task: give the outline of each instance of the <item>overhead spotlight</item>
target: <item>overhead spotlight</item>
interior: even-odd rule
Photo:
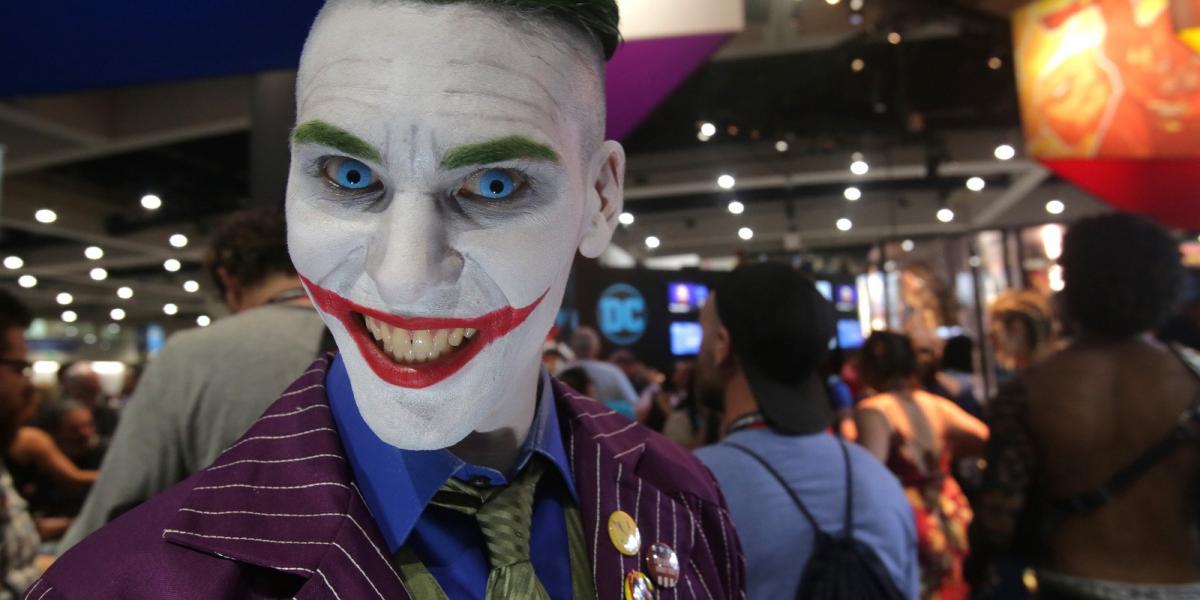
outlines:
[[[41,209],[36,211],[34,217],[39,223],[46,224],[54,223],[58,217],[54,211],[49,209]]]
[[[887,35],[887,39],[889,43],[893,45],[899,45],[902,41],[902,35],[898,32],[893,31]]]
[[[839,4],[840,0],[826,0],[826,3],[832,6],[835,5]]]
[[[195,293],[199,291],[200,287],[199,283],[193,280],[189,280],[184,282],[182,286],[184,290],[188,293]]]
[[[1004,161],[1010,160],[1015,157],[1016,151],[1011,145],[1005,144],[1001,144],[995,148],[994,153],[995,158]]]
[[[1058,199],[1054,199],[1047,202],[1044,209],[1051,215],[1061,215],[1066,209],[1065,203]]]
[[[3,261],[3,266],[10,270],[16,270],[22,268],[24,265],[24,260],[17,256],[7,256]]]
[[[710,122],[705,122],[700,125],[699,132],[702,135],[706,137],[712,137],[717,133],[717,129],[716,125]]]
[[[110,311],[110,318],[115,321],[121,321],[126,317],[126,313],[123,309],[119,308],[115,308]]]
[[[63,292],[56,295],[56,302],[61,305],[69,305],[74,301],[73,296],[69,293]]]
[[[176,248],[185,248],[188,244],[188,239],[185,235],[181,234],[174,234],[170,236],[169,241],[170,245]]]
[[[851,63],[851,70],[856,73],[863,71],[865,68],[865,61],[860,58],[854,58]]]
[[[176,259],[167,259],[163,265],[165,270],[169,272],[176,272],[180,270],[182,266],[180,262]]]
[[[115,323],[110,323],[105,329],[106,333],[113,336],[118,335],[121,331],[121,326]]]
[[[102,281],[108,278],[108,273],[105,269],[101,268],[93,268],[89,274],[91,278],[96,281]]]
[[[1003,62],[1001,58],[993,56],[994,57],[990,57],[987,63],[988,67],[992,70],[998,70],[1002,68]]]
[[[102,248],[95,246],[90,246],[84,249],[84,253],[85,257],[91,260],[101,260],[104,256],[104,252]]]
[[[789,142],[782,140],[776,142],[775,149],[780,153],[784,153],[788,151],[789,147]]]
[[[986,183],[984,179],[980,177],[970,177],[966,182],[966,186],[968,190],[975,192],[979,192],[986,188]]]
[[[936,216],[938,220],[944,223],[949,223],[953,221],[955,217],[954,211],[948,208],[942,208],[937,212]]]
[[[147,210],[156,210],[162,207],[162,201],[159,196],[152,194],[146,194],[141,199],[141,205]]]
[[[848,218],[840,218],[836,223],[837,229],[843,232],[849,232],[853,227],[853,222]]]
[[[208,327],[211,323],[211,318],[206,315],[199,315],[196,320],[196,324],[200,327]]]
[[[635,221],[634,215],[628,212],[622,212],[618,218],[619,223],[626,226],[632,225]]]
[[[849,4],[848,4],[851,11],[860,11],[864,8],[864,4],[865,4],[864,0],[850,0]]]
[[[73,323],[77,321],[78,317],[77,313],[69,310],[65,311],[61,314],[61,320],[66,323]]]
[[[719,176],[717,180],[717,185],[722,189],[729,190],[733,189],[736,185],[736,179],[732,175],[724,174]]]
[[[697,139],[702,142],[706,142],[710,141],[711,137],[706,135],[702,133],[697,133]]]
[[[860,176],[867,174],[870,168],[868,163],[860,159],[851,163],[850,170],[852,174]]]
[[[645,239],[645,244],[648,249],[656,249],[660,247],[661,241],[658,237],[654,236],[650,236]]]
[[[845,188],[843,195],[845,199],[852,202],[860,200],[862,196],[862,192],[859,188],[852,186]]]
[[[134,293],[131,287],[124,286],[117,289],[116,294],[119,298],[127,300],[133,297]]]
[[[34,276],[30,275],[22,275],[18,280],[18,285],[23,288],[29,289],[34,287],[38,284],[38,280]]]
[[[168,303],[163,306],[163,311],[165,315],[172,316],[178,313],[178,306],[172,303]]]
[[[915,248],[915,242],[910,239],[905,239],[901,244],[901,248],[904,252],[908,253],[912,252]]]
[[[739,201],[735,200],[729,203],[727,208],[730,213],[736,215],[740,215],[744,213],[745,209],[744,204]]]
[[[754,236],[754,232],[751,228],[747,227],[741,227],[738,232],[738,236],[743,240],[747,241],[751,240]]]

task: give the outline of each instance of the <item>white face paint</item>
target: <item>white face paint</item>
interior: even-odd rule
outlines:
[[[290,253],[342,351],[358,406],[367,424],[385,442],[405,449],[449,448],[473,432],[511,430],[524,440],[533,414],[542,344],[558,312],[576,249],[594,257],[607,245],[620,210],[624,160],[619,144],[584,139],[602,98],[596,73],[563,41],[528,31],[482,9],[460,4],[440,6],[343,2],[326,9],[307,42],[298,78],[298,123],[287,196]],[[462,152],[499,139],[489,152]]]

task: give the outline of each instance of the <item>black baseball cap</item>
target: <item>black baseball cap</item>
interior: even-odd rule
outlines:
[[[809,278],[788,265],[770,262],[741,265],[716,286],[714,300],[717,314],[730,335],[733,350],[768,425],[784,434],[815,434],[831,426],[834,416],[819,370],[836,330],[834,309]]]

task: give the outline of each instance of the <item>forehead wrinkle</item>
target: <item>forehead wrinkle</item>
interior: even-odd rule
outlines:
[[[497,122],[514,123],[525,125],[539,132],[544,139],[551,140],[556,139],[544,126],[544,122],[530,118],[498,114],[483,114],[476,112],[445,110],[440,110],[435,113],[440,116],[449,117],[458,117],[481,118]],[[443,155],[448,148],[438,146],[442,152],[438,155]]]
[[[521,78],[537,87],[547,98],[554,99],[559,96],[551,91],[541,79],[502,63],[489,60],[471,60],[453,59],[448,61],[448,65],[454,67],[470,67],[474,68],[481,67],[493,70],[499,71],[503,74],[509,75]],[[568,82],[563,81],[563,88],[569,89]]]
[[[547,106],[534,101],[516,97],[493,91],[483,90],[474,90],[453,89],[440,92],[441,95],[451,97],[478,97],[505,101],[513,103],[529,109],[537,113],[541,116],[548,117],[557,124],[559,123],[559,111],[550,110]]]
[[[390,63],[389,59],[384,57],[364,58],[345,57],[329,61],[323,64],[310,73],[304,73],[300,84],[309,87],[301,97],[300,105],[303,105],[315,91],[331,84],[332,83],[320,83],[327,71],[336,67],[345,67],[374,66],[382,67]],[[387,86],[347,85],[338,85],[339,88],[352,89],[359,89],[364,91],[387,92]]]

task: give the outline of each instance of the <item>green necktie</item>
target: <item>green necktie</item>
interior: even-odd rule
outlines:
[[[530,534],[535,491],[544,470],[543,462],[535,457],[512,483],[505,487],[480,489],[452,478],[435,495],[431,504],[475,516],[485,541],[491,568],[488,579],[486,596],[488,600],[522,599],[535,600],[550,600],[550,597],[537,577],[530,559]]]

